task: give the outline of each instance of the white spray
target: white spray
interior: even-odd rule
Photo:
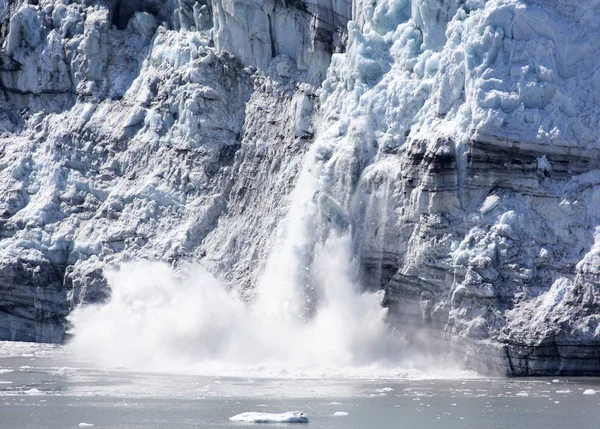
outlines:
[[[82,356],[90,358],[104,365],[163,371],[192,371],[205,374],[254,375],[276,376],[289,375],[368,375],[391,368],[390,359],[397,360],[401,353],[402,341],[393,335],[385,324],[386,310],[381,307],[382,293],[358,293],[348,223],[342,208],[322,190],[325,173],[329,171],[334,160],[322,160],[325,143],[316,143],[309,152],[295,189],[290,197],[291,205],[287,216],[278,229],[274,247],[252,303],[245,303],[235,291],[229,291],[200,266],[188,266],[178,273],[165,264],[145,262],[124,264],[120,269],[105,272],[112,291],[111,300],[105,305],[95,305],[78,308],[71,315],[74,338],[70,345]]]

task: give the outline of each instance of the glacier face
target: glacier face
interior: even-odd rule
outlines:
[[[553,3],[514,1],[463,2],[414,2],[382,1],[366,9],[363,29],[350,25],[348,53],[334,58],[322,90],[322,115],[327,116],[324,134],[336,147],[336,179],[359,163],[354,177],[346,179],[358,189],[348,201],[354,205],[359,235],[356,244],[366,270],[365,281],[376,279],[374,286],[388,289],[388,303],[401,323],[410,324],[417,318],[455,339],[470,339],[453,343],[461,354],[466,347],[468,360],[501,361],[512,374],[577,373],[594,372],[598,358],[597,284],[591,262],[596,258],[595,231],[598,224],[598,110],[592,95],[577,88],[594,86],[597,25],[592,21],[600,3],[582,6],[566,1]]]
[[[365,289],[384,289],[392,323],[448,340],[447,346],[470,365],[513,374],[599,373],[597,228],[600,223],[597,85],[600,2],[513,0],[375,0],[129,1],[40,1],[33,6],[24,1],[0,2],[3,42],[0,58],[1,148],[0,339],[62,342],[66,315],[75,305],[106,300],[109,294],[101,269],[127,260],[158,259],[174,264],[195,259],[251,297],[268,260],[275,228],[290,210],[290,197],[309,146],[320,165],[319,193],[312,199],[311,215],[326,229],[349,230]]]

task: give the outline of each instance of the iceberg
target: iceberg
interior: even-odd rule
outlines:
[[[229,421],[255,423],[309,423],[308,416],[303,412],[293,411],[279,414],[256,412],[246,412],[230,417]]]

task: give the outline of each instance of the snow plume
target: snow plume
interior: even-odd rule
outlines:
[[[321,289],[319,305],[312,317],[300,317],[295,313],[296,297],[279,294],[269,299],[266,293],[250,305],[246,303],[234,291],[228,290],[200,266],[188,266],[177,274],[167,264],[144,262],[124,264],[119,269],[105,273],[113,292],[110,303],[77,308],[72,315],[74,339],[70,345],[82,357],[93,359],[102,365],[161,371],[192,371],[204,374],[234,375],[251,374],[273,376],[329,373],[333,367],[336,374],[346,374],[352,369],[391,369],[389,358],[401,355],[402,342],[390,332],[384,322],[386,311],[380,306],[382,297],[380,293],[357,294],[350,280],[351,262],[348,237],[333,236],[317,246],[313,266],[314,278]],[[283,287],[292,294],[298,291]]]
[[[79,355],[98,361],[103,365],[162,371],[190,371],[211,375],[314,376],[403,376],[413,365],[403,357],[404,340],[385,324],[386,309],[382,307],[383,292],[361,293],[357,280],[357,265],[352,248],[351,228],[344,210],[326,191],[331,189],[331,174],[341,157],[323,157],[323,152],[332,148],[329,139],[318,139],[307,154],[298,182],[290,197],[288,214],[275,233],[275,244],[251,303],[246,303],[234,289],[227,288],[200,266],[188,266],[177,272],[165,264],[154,262],[129,263],[105,273],[113,294],[107,304],[76,308],[71,315],[73,340],[70,345]]]
[[[71,316],[74,338],[70,345],[81,356],[97,360],[103,365],[162,371],[192,371],[204,374],[235,375],[297,376],[348,375],[396,374],[404,342],[385,324],[386,310],[381,305],[383,293],[360,293],[356,281],[355,262],[352,254],[350,234],[342,220],[341,208],[318,188],[325,164],[318,158],[319,144],[309,152],[298,183],[291,196],[290,211],[278,229],[276,242],[252,303],[245,303],[235,290],[229,290],[200,266],[186,266],[178,273],[166,264],[154,262],[129,263],[105,273],[113,294],[107,304],[76,308]],[[410,367],[409,362],[401,362],[404,368]]]
[[[98,361],[104,365],[159,371],[192,372],[209,375],[351,377],[401,377],[421,374],[425,360],[420,356],[418,367],[407,353],[404,338],[386,324],[386,309],[382,307],[383,292],[363,292],[358,283],[358,264],[352,240],[352,224],[344,207],[353,199],[351,195],[335,200],[333,190],[345,180],[346,163],[353,151],[343,146],[355,144],[349,141],[318,138],[307,154],[297,184],[290,196],[287,215],[275,231],[275,244],[250,303],[244,301],[234,288],[227,288],[200,266],[187,266],[177,272],[165,264],[154,262],[129,263],[105,273],[112,292],[111,300],[106,304],[76,308],[70,316],[73,325],[71,346],[82,356]]]

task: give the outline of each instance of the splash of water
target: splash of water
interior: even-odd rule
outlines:
[[[248,305],[233,291],[228,291],[212,276],[200,266],[188,266],[178,274],[165,264],[144,262],[125,264],[119,269],[105,273],[113,291],[109,304],[77,308],[72,315],[74,340],[70,345],[82,356],[92,358],[103,365],[162,371],[190,371],[210,375],[258,375],[273,376],[309,374],[313,375],[371,373],[375,366],[382,370],[391,368],[387,358],[400,353],[401,341],[394,340],[384,322],[386,310],[381,307],[381,294],[358,294],[348,280],[352,267],[349,253],[350,242],[347,236],[334,236],[317,246],[312,269],[314,276],[323,287],[318,310],[310,319],[291,317],[283,311],[271,312],[277,303],[258,298],[253,305]]]
[[[233,290],[229,290],[201,267],[189,265],[177,273],[165,264],[144,262],[124,264],[120,269],[106,272],[106,277],[112,291],[111,299],[106,305],[77,308],[71,315],[74,339],[71,344],[78,354],[109,366],[120,366],[145,370],[192,372],[210,375],[275,376],[403,376],[412,365],[403,351],[406,342],[386,325],[386,309],[381,306],[383,292],[360,293],[357,280],[358,275],[351,245],[351,223],[346,209],[352,198],[351,187],[355,150],[331,139],[320,139],[309,149],[296,186],[291,195],[288,215],[277,229],[275,243],[252,302],[248,304]],[[337,202],[331,195],[342,195]]]

